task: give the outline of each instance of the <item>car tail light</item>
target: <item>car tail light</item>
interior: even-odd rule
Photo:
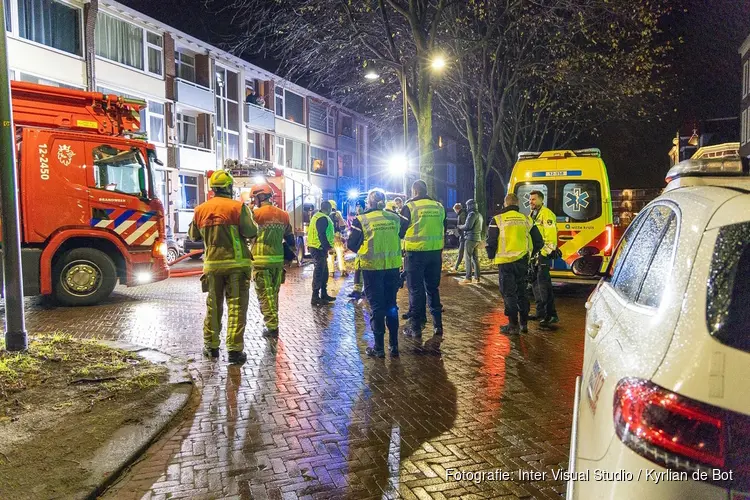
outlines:
[[[612,224],[607,224],[605,228],[606,238],[605,246],[602,253],[606,256],[611,256],[613,250],[614,244],[614,228]]]
[[[619,382],[615,391],[613,417],[617,436],[628,447],[640,455],[666,468],[698,474],[690,477],[745,491],[750,489],[750,417],[684,397],[643,379],[627,378]],[[716,469],[728,474],[715,473]]]
[[[168,248],[166,242],[158,241],[152,246],[152,257],[158,258],[162,258],[166,257],[168,252]]]

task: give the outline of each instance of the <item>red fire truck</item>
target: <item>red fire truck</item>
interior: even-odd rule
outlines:
[[[51,87],[15,81],[11,84],[13,114],[16,136],[24,295],[51,295],[64,306],[92,305],[108,297],[118,281],[128,286],[166,279],[169,273],[166,261],[167,248],[163,206],[155,194],[152,172],[153,164],[159,164],[154,147],[135,135],[140,128],[139,112],[146,102],[112,95]]]

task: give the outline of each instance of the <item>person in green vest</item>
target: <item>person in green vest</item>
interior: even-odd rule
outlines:
[[[312,215],[308,228],[307,239],[307,245],[314,261],[313,284],[313,291],[311,305],[316,306],[326,305],[335,301],[335,297],[329,296],[327,290],[328,272],[327,254],[332,251],[334,240],[334,225],[329,216],[332,210],[331,204],[327,201],[323,201],[319,211]]]
[[[406,261],[407,285],[409,290],[410,312],[410,326],[403,332],[407,337],[421,338],[423,329],[426,323],[426,308],[428,304],[433,321],[433,334],[441,338],[443,334],[442,309],[439,291],[442,267],[442,252],[447,224],[446,212],[442,204],[428,196],[426,183],[420,179],[412,184],[412,197],[404,206],[400,214],[408,221],[408,228],[404,237],[404,249],[406,253]]]
[[[204,324],[204,355],[211,358],[219,358],[220,335],[224,299],[227,303],[228,314],[226,343],[229,363],[244,363],[246,359],[244,348],[244,334],[246,325],[252,264],[252,256],[248,247],[248,240],[257,236],[257,227],[248,208],[241,202],[233,199],[233,177],[225,170],[217,170],[210,176],[209,185],[216,196],[195,208],[194,217],[189,229],[189,237],[195,241],[203,241],[205,245],[203,273],[201,280],[203,291],[208,293],[206,318]]]
[[[406,219],[391,211],[385,209],[386,199],[385,192],[379,189],[373,189],[368,194],[367,211],[357,216],[352,222],[350,234],[346,245],[351,251],[356,252],[364,282],[366,296],[371,309],[370,323],[374,338],[374,345],[366,349],[366,354],[371,357],[385,358],[384,340],[386,327],[389,333],[390,356],[399,357],[398,340],[398,309],[396,299],[400,283],[400,268],[402,263],[401,248],[401,239],[405,235],[408,225]]]
[[[510,192],[505,198],[503,210],[494,217],[488,228],[487,245],[488,257],[498,265],[500,290],[504,303],[504,312],[509,322],[499,330],[505,334],[528,333],[527,325],[530,306],[526,292],[527,274],[530,256],[544,245],[538,229],[529,217],[520,212],[518,196]]]

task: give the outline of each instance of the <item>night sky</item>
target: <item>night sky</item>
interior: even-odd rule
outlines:
[[[740,100],[742,71],[738,49],[750,32],[750,0],[678,0],[682,7],[665,22],[664,28],[670,38],[676,39],[681,36],[684,41],[673,53],[672,60],[674,80],[671,100],[664,102],[663,109],[646,121],[621,123],[615,116],[603,129],[599,137],[583,139],[576,147],[599,147],[607,164],[612,188],[639,187],[662,187],[669,164],[668,152],[678,128],[690,128],[696,120],[731,117],[737,117],[736,140],[740,137]],[[214,14],[206,15],[203,0],[120,0],[122,3],[205,41],[217,44],[226,36],[232,33],[230,21]],[[250,61],[273,72],[273,62],[244,57]]]

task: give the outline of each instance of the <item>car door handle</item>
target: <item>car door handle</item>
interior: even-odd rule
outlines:
[[[602,326],[602,322],[600,321],[594,321],[589,324],[586,329],[588,334],[591,338],[595,338],[598,334]]]

